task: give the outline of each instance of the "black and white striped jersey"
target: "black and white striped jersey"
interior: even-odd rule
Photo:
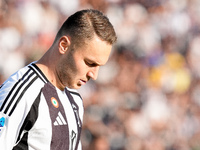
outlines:
[[[8,78],[0,87],[0,149],[3,150],[62,150],[82,150],[81,146],[80,137],[82,125],[83,111],[83,104],[82,99],[76,90],[66,88],[63,92],[51,84],[44,75],[38,67],[33,63],[32,63],[27,66],[21,69]]]

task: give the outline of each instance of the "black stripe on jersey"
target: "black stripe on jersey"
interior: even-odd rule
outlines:
[[[28,149],[27,142],[28,136],[28,131],[32,128],[37,120],[38,116],[38,110],[40,101],[41,91],[40,92],[32,105],[30,110],[21,128],[18,136],[16,144],[17,142],[18,144],[12,149],[14,150],[21,148],[20,150],[22,149],[26,150]],[[20,141],[20,137],[21,137],[24,130],[27,131],[27,133],[24,134],[21,140]]]
[[[22,78],[18,80],[12,88],[10,92],[9,92],[2,105],[0,109],[1,112],[2,110],[5,106],[5,105],[7,102],[9,98],[18,84],[26,77],[31,70],[30,68],[22,77]]]
[[[13,148],[12,150],[28,150],[28,145],[27,141],[28,137],[28,132],[26,132],[23,136],[20,142],[14,147]]]
[[[26,91],[31,85],[38,77],[39,76],[37,76],[33,78],[30,82],[24,89],[21,93],[14,105],[9,114],[9,116],[11,116],[18,103]]]
[[[70,91],[68,90],[70,93],[76,95],[80,97],[82,101],[82,98],[80,94],[76,92]]]
[[[72,106],[76,120],[77,126],[78,135],[76,143],[75,150],[77,150],[79,141],[80,141],[80,137],[82,128],[82,124],[79,114],[79,108],[77,104],[75,102],[71,94],[70,93],[70,92],[78,94],[78,93],[70,91],[65,88],[65,92]]]
[[[43,73],[36,64],[33,63],[29,66],[41,79],[44,83],[50,82],[49,81]]]
[[[4,84],[2,84],[1,86],[0,84],[0,88],[2,88]]]
[[[50,82],[46,84],[45,85],[42,89],[42,92],[45,98],[47,104],[49,108],[49,113],[52,123],[52,131],[51,146],[51,150],[69,150],[69,132],[68,123],[65,125],[54,126],[54,122],[55,122],[59,112],[61,113],[65,121],[67,122],[67,118],[66,116],[64,107],[60,101],[58,94],[56,90],[55,86],[53,86]],[[59,107],[57,109],[54,105],[53,106],[51,100],[53,96],[57,101],[59,103]]]

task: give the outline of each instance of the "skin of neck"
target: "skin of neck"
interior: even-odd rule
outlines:
[[[58,88],[63,91],[65,87],[62,85],[57,75],[56,74],[56,67],[61,54],[60,54],[57,46],[55,45],[58,45],[58,41],[57,43],[53,44],[48,50],[41,58],[41,59],[38,60],[36,64],[41,70],[47,78],[52,84]]]

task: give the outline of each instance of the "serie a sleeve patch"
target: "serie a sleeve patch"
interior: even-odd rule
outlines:
[[[5,122],[5,118],[3,117],[1,117],[0,120],[0,127],[4,127]],[[1,130],[0,129],[0,131],[1,131]]]
[[[2,134],[4,129],[5,129],[6,120],[6,116],[4,114],[0,113],[0,137],[1,135]]]

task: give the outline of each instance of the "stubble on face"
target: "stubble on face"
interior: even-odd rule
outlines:
[[[73,58],[74,49],[73,51],[73,49],[69,49],[67,53],[60,58],[62,59],[60,59],[57,67],[56,72],[59,82],[64,89],[65,87],[72,88],[77,88],[75,87],[74,86],[74,82],[75,72],[77,72],[77,69],[75,61]]]

